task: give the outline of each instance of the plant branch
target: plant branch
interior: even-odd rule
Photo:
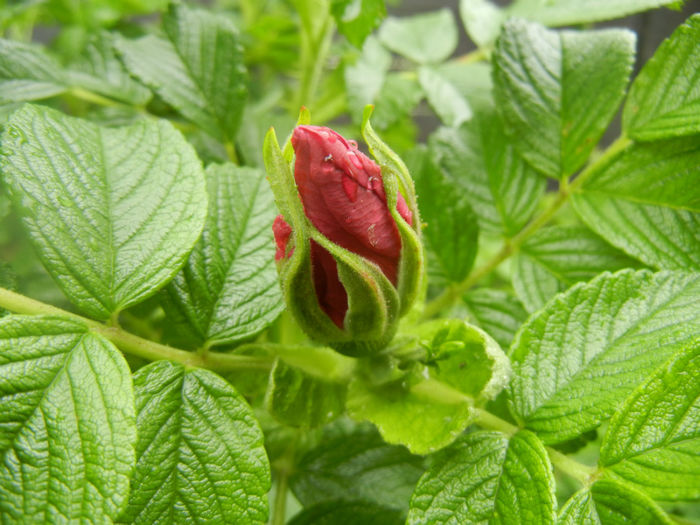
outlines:
[[[35,315],[52,315],[66,317],[77,320],[85,324],[93,331],[105,337],[126,353],[152,361],[165,359],[174,361],[189,367],[197,367],[206,368],[220,372],[247,369],[269,370],[273,362],[273,357],[263,357],[209,352],[203,355],[175,348],[142,338],[128,332],[117,326],[109,326],[104,324],[30,298],[0,287],[0,307],[18,314]]]
[[[288,486],[289,478],[293,472],[295,467],[295,460],[297,444],[299,439],[298,431],[291,440],[283,456],[273,463],[277,477],[276,491],[274,501],[271,525],[284,525],[286,521],[286,509]]]
[[[424,320],[431,318],[450,307],[466,292],[473,287],[483,278],[488,275],[520,248],[525,241],[550,221],[568,200],[570,195],[579,190],[585,180],[608,162],[632,142],[623,135],[613,142],[600,157],[590,164],[569,184],[567,179],[562,180],[555,200],[539,215],[512,238],[505,240],[500,250],[489,260],[470,274],[465,280],[448,286],[440,295],[426,305],[423,315]]]

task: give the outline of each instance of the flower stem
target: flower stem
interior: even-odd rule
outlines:
[[[590,164],[569,184],[568,179],[563,179],[560,183],[559,190],[555,199],[546,209],[512,238],[505,240],[500,250],[489,260],[470,274],[465,280],[448,286],[441,294],[426,305],[423,315],[424,319],[432,318],[451,306],[465,293],[517,251],[525,241],[550,221],[568,200],[571,194],[579,190],[585,180],[608,162],[631,143],[630,139],[622,135],[610,145],[600,157]]]
[[[289,478],[293,472],[295,467],[296,448],[300,437],[297,431],[294,436],[290,441],[285,453],[278,460],[274,462],[274,468],[277,475],[276,477],[277,483],[273,507],[273,511],[271,525],[284,525],[286,520],[286,508]]]
[[[219,372],[246,369],[270,370],[273,362],[273,357],[263,357],[209,352],[203,355],[179,349],[142,338],[128,332],[117,326],[110,326],[41,302],[0,287],[0,307],[4,308],[18,314],[35,315],[52,315],[72,318],[85,324],[93,331],[103,336],[125,352],[151,361],[166,359],[174,361],[190,367],[198,367],[211,369]]]

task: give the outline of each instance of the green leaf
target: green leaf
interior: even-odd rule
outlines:
[[[355,46],[360,48],[369,34],[378,26],[380,22],[386,15],[386,8],[384,4],[384,0],[332,0],[331,11],[338,27],[338,31],[342,34]]]
[[[521,155],[535,168],[553,178],[566,177],[576,172],[585,162],[614,115],[623,97],[634,60],[635,36],[631,31],[617,29],[581,32],[571,31],[550,31],[539,25],[514,18],[505,23],[494,52],[494,94],[513,140]]]
[[[340,500],[329,502],[325,502],[303,510],[290,521],[288,525],[404,525],[404,519],[402,512],[395,509],[383,507],[363,501],[349,501]]]
[[[492,107],[481,108],[472,120],[464,124],[458,129],[440,128],[429,138],[429,146],[433,160],[447,175],[450,179],[468,199],[479,219],[479,226],[482,231],[514,235],[524,226],[534,211],[546,185],[546,180],[524,162],[516,152],[506,135],[499,117]]]
[[[117,57],[114,50],[114,36],[106,31],[102,31],[91,36],[86,46],[83,56],[71,65],[67,75],[72,85],[77,86],[135,105],[144,105],[151,99],[151,91],[131,77]]]
[[[277,360],[270,375],[265,401],[266,409],[275,419],[288,426],[301,427],[306,429],[313,428],[326,424],[342,414],[344,410],[346,389],[345,385],[332,382],[308,375],[298,369],[288,365],[281,360]]]
[[[649,265],[661,269],[700,269],[700,187],[697,183],[700,172],[700,145],[696,138],[681,138],[652,143],[632,144],[610,159],[586,179],[580,192],[573,194],[574,209],[587,225],[611,244]]]
[[[423,458],[410,454],[404,447],[386,444],[373,426],[360,424],[347,431],[323,437],[318,446],[310,450],[299,460],[289,484],[297,498],[304,506],[311,506],[322,502],[342,499],[367,502],[407,512],[409,500],[417,481],[424,471]]]
[[[64,93],[67,89],[67,80],[59,63],[40,46],[8,40],[0,39],[0,104],[5,104],[10,102],[36,100],[50,97]]]
[[[480,48],[490,46],[495,40],[498,34],[505,15],[501,9],[488,0],[460,0],[459,7],[461,17],[466,30],[468,34],[471,38]]]
[[[625,525],[633,523],[637,525],[670,525],[674,523],[655,503],[644,494],[614,481],[602,480],[596,482],[589,488],[585,488],[573,495],[560,511],[557,522],[558,525],[586,525],[590,524],[611,525]]]
[[[247,95],[247,72],[243,63],[243,55],[237,31],[226,17],[174,4],[163,18],[163,26],[168,40],[149,35],[133,41],[122,39],[116,44],[130,72],[155,90],[159,96],[183,115],[208,133],[225,141],[231,141],[235,136],[240,124]]]
[[[420,480],[411,500],[407,524],[477,523],[513,525],[520,524],[554,524],[556,503],[552,470],[546,450],[534,434],[523,430],[511,438],[496,432],[477,431],[468,435],[438,456],[431,467]]]
[[[700,498],[700,342],[696,341],[657,370],[648,381],[636,389],[612,419],[602,443],[599,463],[607,476],[621,479],[636,486],[657,500],[691,500]]]
[[[164,304],[167,315],[194,334],[200,343],[210,346],[234,343],[258,333],[269,325],[278,315],[283,307],[274,260],[274,242],[271,228],[275,213],[273,197],[263,173],[255,169],[238,167],[232,164],[208,165],[205,174],[209,199],[209,209],[202,236],[195,246],[186,264],[166,289],[167,298]]]
[[[527,317],[527,313],[516,297],[508,292],[486,288],[478,288],[461,297],[473,321],[492,337],[503,348],[509,348],[516,332],[523,323]]]
[[[423,93],[420,86],[415,80],[400,73],[388,73],[379,93],[374,99],[375,107],[372,117],[373,126],[378,129],[384,130],[399,122],[410,115],[423,97]]]
[[[467,101],[449,81],[442,77],[435,68],[427,66],[421,66],[418,71],[418,79],[429,103],[444,124],[453,127],[457,127],[472,117],[472,112]]]
[[[380,93],[385,81],[386,74],[391,64],[391,55],[383,48],[375,37],[371,36],[365,42],[361,54],[355,63],[346,65],[344,75],[348,100],[349,111],[354,121],[361,122],[363,111],[366,105],[374,103]]]
[[[160,360],[141,369],[134,375],[139,435],[136,449],[137,461],[131,484],[131,493],[127,509],[120,518],[120,523],[139,524],[184,524],[199,521],[211,523],[265,523],[268,515],[267,493],[270,487],[270,468],[263,444],[263,435],[250,407],[230,385],[214,373],[199,369],[186,370],[182,365]]]
[[[421,155],[421,166],[412,168],[417,193],[420,197],[419,204],[422,220],[425,225],[423,231],[425,243],[435,256],[435,260],[441,275],[453,282],[460,282],[468,275],[473,265],[478,246],[478,225],[477,218],[464,192],[457,191],[427,155]]]
[[[534,312],[540,308],[553,296],[580,281],[586,281],[605,271],[615,271],[626,268],[639,268],[640,264],[604,241],[584,227],[560,227],[556,226],[540,230],[523,243],[514,260],[513,286],[518,296],[529,312]]]
[[[630,137],[636,140],[657,140],[664,137],[696,134],[700,132],[700,45],[700,14],[695,14],[684,24],[677,28],[671,36],[663,42],[652,58],[647,62],[633,83],[623,111],[623,131]]]
[[[455,51],[458,41],[457,27],[452,12],[446,8],[435,11],[401,18],[388,17],[379,30],[379,39],[387,48],[420,64],[440,63],[446,59]]]
[[[135,458],[136,428],[133,393],[129,368],[120,352],[100,336],[90,333],[83,323],[56,317],[9,316],[0,319],[0,475],[0,513],[4,523],[111,523],[125,505]]]
[[[199,160],[191,147],[167,121],[143,121],[121,128],[104,128],[44,107],[27,105],[15,113],[4,134],[2,166],[6,181],[11,188],[15,205],[44,264],[67,296],[83,311],[96,318],[103,319],[150,296],[177,272],[200,233],[206,215],[206,194]]]
[[[700,328],[700,311],[697,307],[697,298],[700,293],[700,275],[680,272],[659,272],[623,270],[614,274],[605,273],[588,283],[579,283],[551,301],[521,328],[511,348],[514,375],[510,389],[510,404],[513,415],[528,428],[536,432],[545,443],[558,443],[572,439],[596,427],[611,416],[626,396],[658,366],[696,337]]]

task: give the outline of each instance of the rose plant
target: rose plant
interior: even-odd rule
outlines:
[[[218,0],[197,6],[154,0],[67,2],[51,0],[0,6],[0,176],[0,523],[465,524],[698,524],[700,509],[700,17],[676,0],[550,1],[460,1],[459,16],[431,4],[418,16],[387,16],[384,0]],[[636,36],[631,30],[593,25],[650,9],[648,16],[679,20],[651,57],[637,56]],[[457,56],[461,26],[477,48]],[[429,114],[436,126],[416,127]]]

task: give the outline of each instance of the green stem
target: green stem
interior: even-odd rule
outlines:
[[[238,156],[236,152],[235,145],[232,141],[228,140],[224,142],[225,150],[230,161],[235,164],[239,164]]]
[[[303,27],[302,38],[302,63],[301,65],[302,75],[300,84],[296,99],[295,110],[303,106],[312,107],[314,101],[315,95],[325,61],[326,56],[330,47],[333,31],[332,17],[327,13],[318,35],[311,34],[310,27]]]
[[[273,362],[273,357],[261,357],[210,352],[205,355],[190,352],[147,340],[125,331],[117,326],[110,326],[41,302],[0,287],[0,307],[4,308],[18,314],[35,315],[50,315],[68,317],[79,321],[85,324],[93,331],[103,336],[112,342],[124,352],[152,361],[165,359],[177,362],[189,367],[198,367],[211,369],[220,372],[247,369],[269,370]]]
[[[465,280],[448,286],[441,294],[426,305],[423,315],[424,319],[432,318],[451,306],[465,293],[517,251],[525,241],[550,221],[568,200],[570,195],[579,190],[586,179],[607,163],[630,144],[631,140],[623,135],[613,142],[600,157],[590,164],[569,184],[568,179],[562,180],[555,200],[539,215],[522,230],[512,238],[505,240],[501,248],[494,256],[468,276]]]
[[[277,484],[273,508],[272,520],[271,525],[284,525],[286,518],[286,509],[288,486],[289,477],[292,475],[295,467],[295,460],[296,450],[299,438],[298,431],[290,441],[288,447],[283,456],[273,463],[277,477]]]

